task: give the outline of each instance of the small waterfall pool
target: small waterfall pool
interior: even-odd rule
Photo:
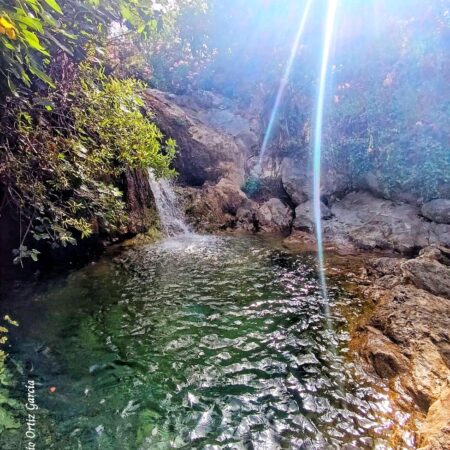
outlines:
[[[38,448],[53,449],[269,449],[389,449],[391,437],[402,417],[392,409],[386,391],[359,372],[348,356],[348,319],[359,314],[363,305],[359,298],[345,290],[338,281],[331,282],[329,289],[333,330],[327,328],[314,259],[307,255],[294,255],[258,238],[210,237],[183,235],[150,245],[128,249],[68,275],[16,288],[1,308],[21,324],[12,331],[8,366],[18,383],[10,393],[22,406],[26,401],[25,383],[30,379],[36,382]],[[1,435],[0,448],[19,448],[23,443],[23,430]]]

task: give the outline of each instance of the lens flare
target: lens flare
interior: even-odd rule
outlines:
[[[324,41],[320,73],[319,87],[317,100],[314,133],[313,160],[313,196],[315,232],[317,244],[318,262],[318,267],[322,294],[325,302],[327,317],[329,316],[328,295],[324,269],[323,243],[321,217],[321,203],[320,194],[321,172],[322,135],[323,127],[324,105],[327,81],[329,69],[329,60],[331,44],[333,36],[338,0],[329,0],[326,20]]]
[[[281,80],[274,105],[272,109],[267,129],[265,134],[259,156],[258,164],[256,168],[256,173],[260,172],[262,164],[273,130],[276,118],[278,114],[279,108],[285,92],[290,75],[300,42],[311,7],[313,0],[308,0],[305,6],[294,42],[283,76]]]

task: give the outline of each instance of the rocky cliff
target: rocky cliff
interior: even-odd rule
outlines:
[[[182,97],[150,89],[146,94],[147,105],[154,115],[154,119],[165,134],[177,139],[178,149],[175,167],[179,173],[180,192],[186,199],[187,213],[198,227],[207,230],[240,230],[269,233],[282,232],[289,236],[287,243],[291,245],[301,244],[306,240],[313,241],[314,227],[311,204],[311,174],[308,131],[303,131],[303,147],[292,156],[282,151],[269,152],[256,177],[255,167],[262,139],[263,128],[260,119],[260,111],[250,106],[245,108],[215,94],[204,92]],[[420,249],[432,244],[450,245],[450,200],[436,199],[426,203],[409,192],[393,192],[386,198],[379,189],[375,175],[371,174],[357,184],[343,168],[337,170],[324,161],[321,191],[323,230],[327,245],[352,250],[390,251],[406,255],[416,255]]]

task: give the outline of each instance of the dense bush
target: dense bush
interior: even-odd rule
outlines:
[[[10,120],[3,123],[12,123],[14,128],[2,129],[6,137],[0,156],[1,179],[7,190],[8,201],[16,206],[20,215],[20,222],[25,224],[16,258],[17,263],[24,257],[37,258],[37,251],[26,245],[26,240],[30,235],[36,240],[48,240],[54,245],[75,244],[78,237],[88,237],[96,229],[100,228],[112,233],[125,224],[126,216],[122,194],[116,186],[118,178],[125,170],[152,168],[158,176],[169,176],[173,173],[169,166],[175,151],[175,143],[172,139],[164,140],[160,131],[143,112],[143,104],[140,94],[145,86],[133,79],[120,80],[106,76],[102,70],[83,64],[67,97],[62,100],[56,91],[39,100],[45,107],[35,105],[31,110],[11,110]]]

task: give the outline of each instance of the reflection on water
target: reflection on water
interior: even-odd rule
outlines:
[[[386,395],[372,387],[346,358],[348,335],[342,313],[351,303],[355,315],[361,306],[358,299],[346,293],[336,283],[328,288],[334,332],[327,328],[323,313],[324,308],[312,258],[290,255],[266,245],[257,239],[205,237],[190,235],[131,250],[74,273],[65,279],[49,281],[28,291],[24,286],[9,301],[8,311],[21,321],[12,343],[12,358],[24,369],[23,380],[32,377],[38,384],[39,423],[40,441],[45,449],[267,449],[288,448],[311,449],[386,449],[394,419]],[[14,395],[21,400],[23,393],[19,388]],[[10,433],[11,446],[17,437]],[[49,386],[57,387],[54,393],[49,392]]]

